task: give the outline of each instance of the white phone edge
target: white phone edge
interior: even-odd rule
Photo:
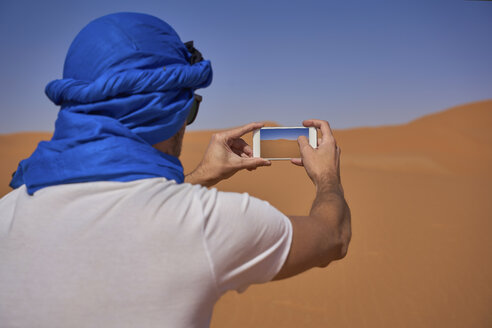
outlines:
[[[253,131],[253,157],[260,157],[260,129],[258,129]]]
[[[317,148],[317,131],[315,127],[309,127],[309,143],[313,148]]]
[[[261,152],[260,145],[260,129],[258,129],[253,131],[253,157],[260,157]],[[315,127],[309,127],[309,143],[313,148],[317,148],[317,131]],[[265,127],[261,129],[276,129],[301,128],[305,128],[303,127]],[[273,160],[287,160],[290,158],[266,158],[264,159]]]

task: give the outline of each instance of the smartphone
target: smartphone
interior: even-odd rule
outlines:
[[[292,158],[299,158],[301,157],[297,140],[299,136],[307,136],[309,143],[313,148],[317,147],[317,129],[313,127],[265,127],[260,129],[253,131],[253,156],[271,160],[289,160]]]

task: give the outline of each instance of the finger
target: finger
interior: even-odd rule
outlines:
[[[243,155],[240,153],[244,153],[250,157],[254,154],[253,153],[252,148],[242,139],[240,138],[236,138],[238,139],[233,139],[230,146],[235,152],[237,154],[241,156]],[[238,151],[239,153],[239,154],[237,153]]]
[[[307,127],[315,127],[318,129],[317,130],[321,131],[321,142],[319,143],[323,143],[327,141],[334,141],[334,137],[330,126],[328,122],[324,120],[310,119],[312,120],[307,120],[303,121],[303,125]]]
[[[250,157],[254,156],[253,155],[253,151],[251,147],[251,145],[250,147],[247,143],[246,145],[243,149],[244,153],[245,153]]]
[[[253,122],[255,123],[250,123],[236,128],[225,131],[222,133],[225,137],[229,139],[234,138],[238,138],[242,136],[247,133],[260,128],[264,126],[264,123]]]
[[[301,158],[291,158],[291,160],[290,160],[292,164],[299,166],[303,166],[303,163]]]
[[[307,120],[303,121],[303,125],[306,127],[315,127],[321,130],[322,137],[321,139],[321,143],[324,143],[328,141],[334,141],[334,137],[332,131],[328,122],[324,120],[310,119],[312,120]]]
[[[301,154],[301,158],[305,156],[305,152],[309,150],[309,149],[312,150],[312,148],[309,144],[308,140],[306,136],[301,136],[296,140],[298,140],[299,148]]]

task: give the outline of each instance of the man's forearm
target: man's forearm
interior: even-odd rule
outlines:
[[[329,185],[317,187],[317,193],[310,212],[310,216],[324,223],[325,233],[323,239],[319,241],[324,249],[325,259],[323,266],[334,260],[341,259],[346,255],[351,236],[351,216],[349,207],[344,197],[343,190],[340,185],[335,186]]]

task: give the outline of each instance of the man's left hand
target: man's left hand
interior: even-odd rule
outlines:
[[[203,158],[201,162],[196,169],[185,177],[185,181],[194,184],[200,184],[204,186],[209,187],[217,183],[222,180],[230,177],[238,171],[242,169],[254,170],[258,167],[263,166],[270,166],[271,162],[261,158],[254,158],[252,148],[241,138],[244,134],[263,127],[264,123],[250,123],[237,128],[213,134],[210,142]]]

